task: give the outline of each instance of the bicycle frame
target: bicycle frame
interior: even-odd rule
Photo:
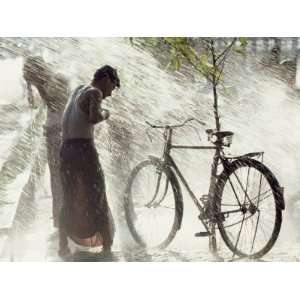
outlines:
[[[166,128],[164,134],[165,139],[163,155],[163,163],[173,169],[180,180],[188,192],[188,193],[196,206],[199,209],[200,213],[204,215],[205,212],[204,207],[204,202],[200,199],[198,199],[188,184],[186,180],[173,159],[171,155],[171,149],[184,150],[215,150],[215,154],[213,159],[214,161],[213,167],[218,165],[220,159],[222,148],[218,142],[216,146],[198,146],[180,145],[176,145],[172,144],[172,140],[173,130],[172,128]],[[200,218],[199,218],[203,224],[207,231],[209,231],[208,225]],[[211,186],[213,181],[210,181],[209,191],[212,191]],[[208,202],[213,199],[214,195],[210,195]],[[223,165],[223,159],[221,159],[222,163]]]
[[[181,182],[183,184],[194,203],[200,212],[199,218],[207,231],[207,232],[211,232],[208,228],[216,222],[214,213],[213,201],[216,196],[216,189],[218,173],[218,167],[220,161],[224,169],[230,168],[231,160],[247,158],[263,155],[263,152],[255,152],[233,157],[227,157],[224,155],[223,148],[224,144],[221,135],[216,135],[217,139],[212,143],[215,145],[204,146],[176,145],[172,143],[173,129],[177,127],[182,127],[182,124],[177,126],[151,126],[158,128],[164,128],[164,132],[163,136],[165,140],[162,161],[162,169],[166,166],[172,169]],[[184,150],[215,150],[211,172],[210,182],[207,201],[200,198],[198,199],[188,184],[186,180],[173,159],[171,155],[171,149]],[[150,206],[155,199],[160,185],[160,175],[158,178],[156,190],[154,197],[149,203]],[[236,196],[240,209],[226,212],[227,213],[234,213],[243,209],[245,209]],[[165,188],[165,194],[167,190],[168,182]],[[251,198],[247,200],[251,202]]]

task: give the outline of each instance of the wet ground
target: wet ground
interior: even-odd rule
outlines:
[[[219,239],[219,257],[212,255],[208,249],[208,238],[196,238],[188,232],[187,228],[183,228],[182,232],[178,233],[173,242],[164,250],[151,250],[147,251],[139,249],[133,242],[130,248],[126,249],[121,245],[117,235],[114,243],[112,256],[100,254],[95,254],[77,253],[65,259],[64,261],[100,262],[169,262],[207,262],[230,261],[254,261],[247,259],[241,259],[232,256],[223,243]],[[1,259],[3,261],[35,261],[56,262],[63,261],[57,256],[58,243],[56,230],[52,227],[51,222],[52,222],[49,209],[49,197],[39,198],[36,217],[38,216],[27,230],[15,232],[3,232],[1,237],[3,253]],[[271,251],[261,259],[256,261],[265,262],[275,261],[282,262],[295,262],[300,261],[300,243],[296,241],[289,241],[286,237],[285,232],[286,228],[283,227],[283,233]]]

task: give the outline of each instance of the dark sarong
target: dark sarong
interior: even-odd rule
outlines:
[[[104,240],[104,244],[110,245],[113,239],[114,229],[111,213],[107,201],[104,176],[93,141],[90,139],[71,139],[63,142],[61,149],[61,175],[64,193],[64,202],[63,215],[65,230],[70,237],[85,238],[92,237],[96,232],[100,232]]]

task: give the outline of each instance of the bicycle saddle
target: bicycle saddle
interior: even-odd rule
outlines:
[[[227,137],[232,136],[233,134],[233,132],[231,131],[217,131],[213,133],[215,135],[219,138],[221,139]]]
[[[207,129],[206,132],[206,133],[210,135],[214,135],[217,136],[218,139],[222,139],[226,137],[232,136],[234,133],[231,131],[215,131],[211,129]]]

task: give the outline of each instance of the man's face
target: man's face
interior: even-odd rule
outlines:
[[[115,82],[111,80],[109,76],[107,76],[106,79],[105,84],[104,97],[110,97],[112,95],[112,91],[116,88],[116,86]]]

